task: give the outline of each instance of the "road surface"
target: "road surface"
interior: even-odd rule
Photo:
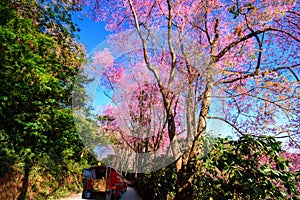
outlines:
[[[129,187],[128,186],[127,192],[125,192],[122,196],[121,200],[142,200],[141,198],[133,188]],[[81,192],[80,194],[72,195],[70,197],[62,199],[60,200],[82,200],[81,196]],[[99,199],[94,199],[97,200],[101,200]]]

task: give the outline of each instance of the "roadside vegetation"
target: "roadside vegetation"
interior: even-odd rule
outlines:
[[[158,1],[57,0],[1,0],[0,5],[0,199],[14,200],[55,199],[82,192],[82,170],[98,163],[94,157],[83,144],[74,123],[72,108],[72,93],[79,68],[86,62],[86,54],[83,45],[77,42],[78,27],[72,22],[72,14],[82,10],[82,5],[88,8],[93,19],[105,21],[110,32],[121,33],[129,29],[137,31],[142,47],[137,51],[131,51],[128,57],[114,61],[101,69],[106,79],[100,83],[111,93],[120,94],[111,96],[112,101],[119,102],[115,107],[108,105],[97,117],[91,114],[85,98],[81,99],[76,103],[87,109],[90,121],[98,118],[99,126],[78,127],[85,130],[98,129],[108,135],[110,143],[140,153],[150,153],[168,145],[185,131],[187,137],[177,140],[189,144],[181,155],[174,146],[170,147],[176,158],[175,162],[159,170],[146,173],[138,173],[135,167],[127,177],[143,199],[165,200],[200,199],[218,200],[229,199],[235,200],[250,199],[300,199],[300,137],[299,133],[300,109],[299,83],[300,69],[299,51],[300,47],[300,19],[299,4],[294,1],[197,1]],[[207,132],[207,122],[212,119],[219,120],[232,127],[238,136],[237,140],[210,137]],[[167,30],[168,41],[167,50],[153,51],[147,42],[152,36],[152,27],[162,27]],[[122,119],[132,126],[125,130],[151,130],[151,139],[134,137],[124,131]],[[207,51],[210,66],[204,67],[191,64],[199,49]],[[184,33],[189,33],[195,43],[185,52],[183,45],[177,57],[173,47],[181,45]],[[218,110],[213,110],[213,102],[217,99],[222,106],[222,116],[215,116]],[[106,139],[92,134],[87,136],[91,143]],[[93,80],[83,76],[80,83],[85,86]],[[99,53],[109,60],[110,52],[106,51]],[[84,89],[78,89],[79,96],[86,97]],[[278,139],[285,139],[288,143],[282,144]]]
[[[78,5],[65,3],[61,1],[56,3],[45,1],[36,1],[26,0],[18,1],[2,0],[0,6],[0,123],[0,199],[49,199],[68,194],[68,191],[81,191],[81,174],[84,167],[92,164],[93,159],[85,149],[76,131],[73,120],[71,102],[71,94],[74,80],[85,56],[81,45],[76,42],[75,37],[77,29],[72,22],[69,14],[81,9]]]
[[[236,141],[225,139],[212,139],[208,145],[214,146],[211,152],[207,155],[197,159],[197,172],[193,166],[189,166],[188,171],[183,177],[193,185],[193,188],[185,188],[186,198],[195,199],[209,199],[213,200],[230,199],[239,199],[243,200],[250,199],[299,199],[300,176],[299,172],[299,154],[290,155],[282,151],[281,143],[276,141],[273,137],[261,137],[245,136]],[[140,174],[134,183],[135,186],[144,200],[159,199],[173,199],[178,190],[175,183],[177,176],[173,164],[165,168],[152,173],[144,174]]]

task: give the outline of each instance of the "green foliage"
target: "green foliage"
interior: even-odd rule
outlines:
[[[173,164],[157,171],[145,174],[139,174],[139,178],[137,179],[136,180],[134,187],[139,191],[142,198],[146,200],[151,199],[165,199],[169,200],[174,198],[176,191],[176,178],[177,178],[174,165]]]
[[[204,157],[200,156],[197,160],[197,171],[192,164],[189,170],[182,174],[176,173],[174,165],[171,165],[163,169],[148,174],[142,175],[136,180],[136,185],[144,199],[172,199],[178,191],[176,184],[176,179],[180,177],[182,179],[187,179],[191,178],[193,186],[193,194],[188,198],[193,199],[213,199],[217,200],[230,199],[297,199],[298,194],[295,188],[297,175],[289,170],[289,161],[281,157],[279,153],[282,153],[281,144],[272,137],[260,136],[262,137],[245,136],[236,141],[224,139],[209,138],[204,144],[204,148],[213,143],[210,153]]]
[[[80,9],[80,7],[64,1],[55,2],[43,1],[31,1],[27,0],[15,1],[5,0],[0,2],[0,88],[0,142],[1,146],[0,153],[0,177],[6,177],[6,182],[0,184],[7,185],[7,181],[18,183],[20,190],[15,192],[19,199],[26,198],[30,199],[34,198],[45,199],[54,194],[58,188],[71,189],[81,188],[80,180],[81,172],[91,158],[87,154],[74,126],[72,111],[71,95],[73,88],[73,84],[79,68],[84,60],[84,52],[74,39],[76,27],[71,21],[71,13]],[[64,184],[69,182],[76,183],[74,187],[64,188]],[[0,198],[8,199],[7,195]]]
[[[267,137],[263,136],[259,137],[245,136],[236,141],[229,141],[226,139],[220,139],[212,151],[208,156],[201,160],[201,170],[195,178],[194,188],[197,193],[198,199],[225,199],[294,199],[297,194],[295,187],[295,174],[289,170],[289,162],[283,158],[279,156],[282,151],[280,142],[276,141],[273,137]]]

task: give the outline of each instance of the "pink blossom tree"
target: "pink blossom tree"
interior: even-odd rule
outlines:
[[[126,130],[132,133],[135,126],[140,127],[143,123],[145,130],[149,130],[149,124],[161,127],[152,136],[164,129],[163,140],[168,141],[175,141],[182,128],[186,133],[185,139],[188,148],[183,155],[178,155],[178,147],[176,141],[172,146],[172,151],[176,158],[176,170],[178,174],[178,194],[191,185],[191,181],[180,176],[191,165],[196,167],[192,170],[197,170],[196,159],[201,151],[202,139],[206,134],[207,120],[212,119],[221,120],[230,125],[240,134],[270,134],[288,139],[294,147],[299,147],[299,119],[299,94],[299,79],[300,65],[299,52],[300,36],[299,21],[300,17],[299,6],[295,1],[284,0],[276,1],[271,0],[261,1],[248,0],[244,1],[199,1],[163,0],[151,1],[137,0],[115,1],[96,0],[96,1],[83,0],[82,3],[91,7],[96,20],[104,20],[107,30],[118,33],[131,29],[136,31],[140,40],[140,51],[133,52],[132,61],[138,57],[139,61],[128,65],[121,62],[105,71],[109,78],[107,84],[113,89],[117,84],[121,84],[119,88],[125,88],[132,93],[128,95],[125,90],[123,95],[118,93],[120,104],[119,110],[110,110],[110,114],[116,119],[121,116],[120,110],[128,110],[127,114],[133,112],[129,123],[136,122]],[[149,41],[153,28],[166,28],[167,47],[158,53],[152,50]],[[138,64],[144,67],[136,69],[141,71],[136,76],[138,81],[134,83],[130,81],[136,73],[128,73]],[[151,111],[157,106],[155,122],[149,121]],[[211,104],[215,99],[223,108],[215,111]],[[209,62],[198,62],[203,55],[202,51],[209,55]],[[119,38],[126,44],[126,38]]]
[[[94,56],[94,61],[95,73],[99,73],[101,77],[100,85],[108,90],[107,95],[111,99],[112,103],[102,110],[100,114],[101,124],[100,134],[113,135],[116,140],[120,142],[119,148],[123,150],[127,148],[134,153],[155,153],[150,157],[146,159],[148,163],[154,159],[165,155],[171,152],[173,158],[175,153],[169,151],[173,141],[168,138],[168,128],[163,98],[161,96],[160,90],[154,78],[148,70],[144,63],[139,61],[134,55],[127,55],[127,60],[131,60],[128,64],[123,56],[120,63],[118,60],[107,62],[110,57],[111,53],[105,49],[104,51],[96,52]],[[177,83],[173,85],[173,91],[177,92],[172,96],[176,97],[176,102],[173,104],[171,109],[178,113],[174,122],[176,126],[176,135],[178,139],[176,142],[177,148],[182,149],[184,145],[182,141],[186,138],[186,134],[184,108],[184,98],[177,94],[182,92],[186,83],[185,79],[182,75],[174,77]],[[151,60],[156,63],[157,69],[162,74],[167,75],[168,65],[166,57],[168,54],[161,53]],[[145,168],[141,162],[136,162],[140,169]],[[161,80],[166,81],[168,77],[163,75]],[[170,164],[172,160],[170,162],[165,164]],[[137,172],[140,170],[134,170]]]

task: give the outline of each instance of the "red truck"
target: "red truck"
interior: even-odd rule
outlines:
[[[82,195],[82,199],[90,199],[99,198],[101,197],[106,199],[104,200],[113,200],[121,198],[122,193],[126,192],[127,190],[127,183],[123,175],[116,170],[111,167],[107,166],[97,166],[93,167],[88,168],[90,169],[86,169],[83,171],[83,175],[84,189]]]

